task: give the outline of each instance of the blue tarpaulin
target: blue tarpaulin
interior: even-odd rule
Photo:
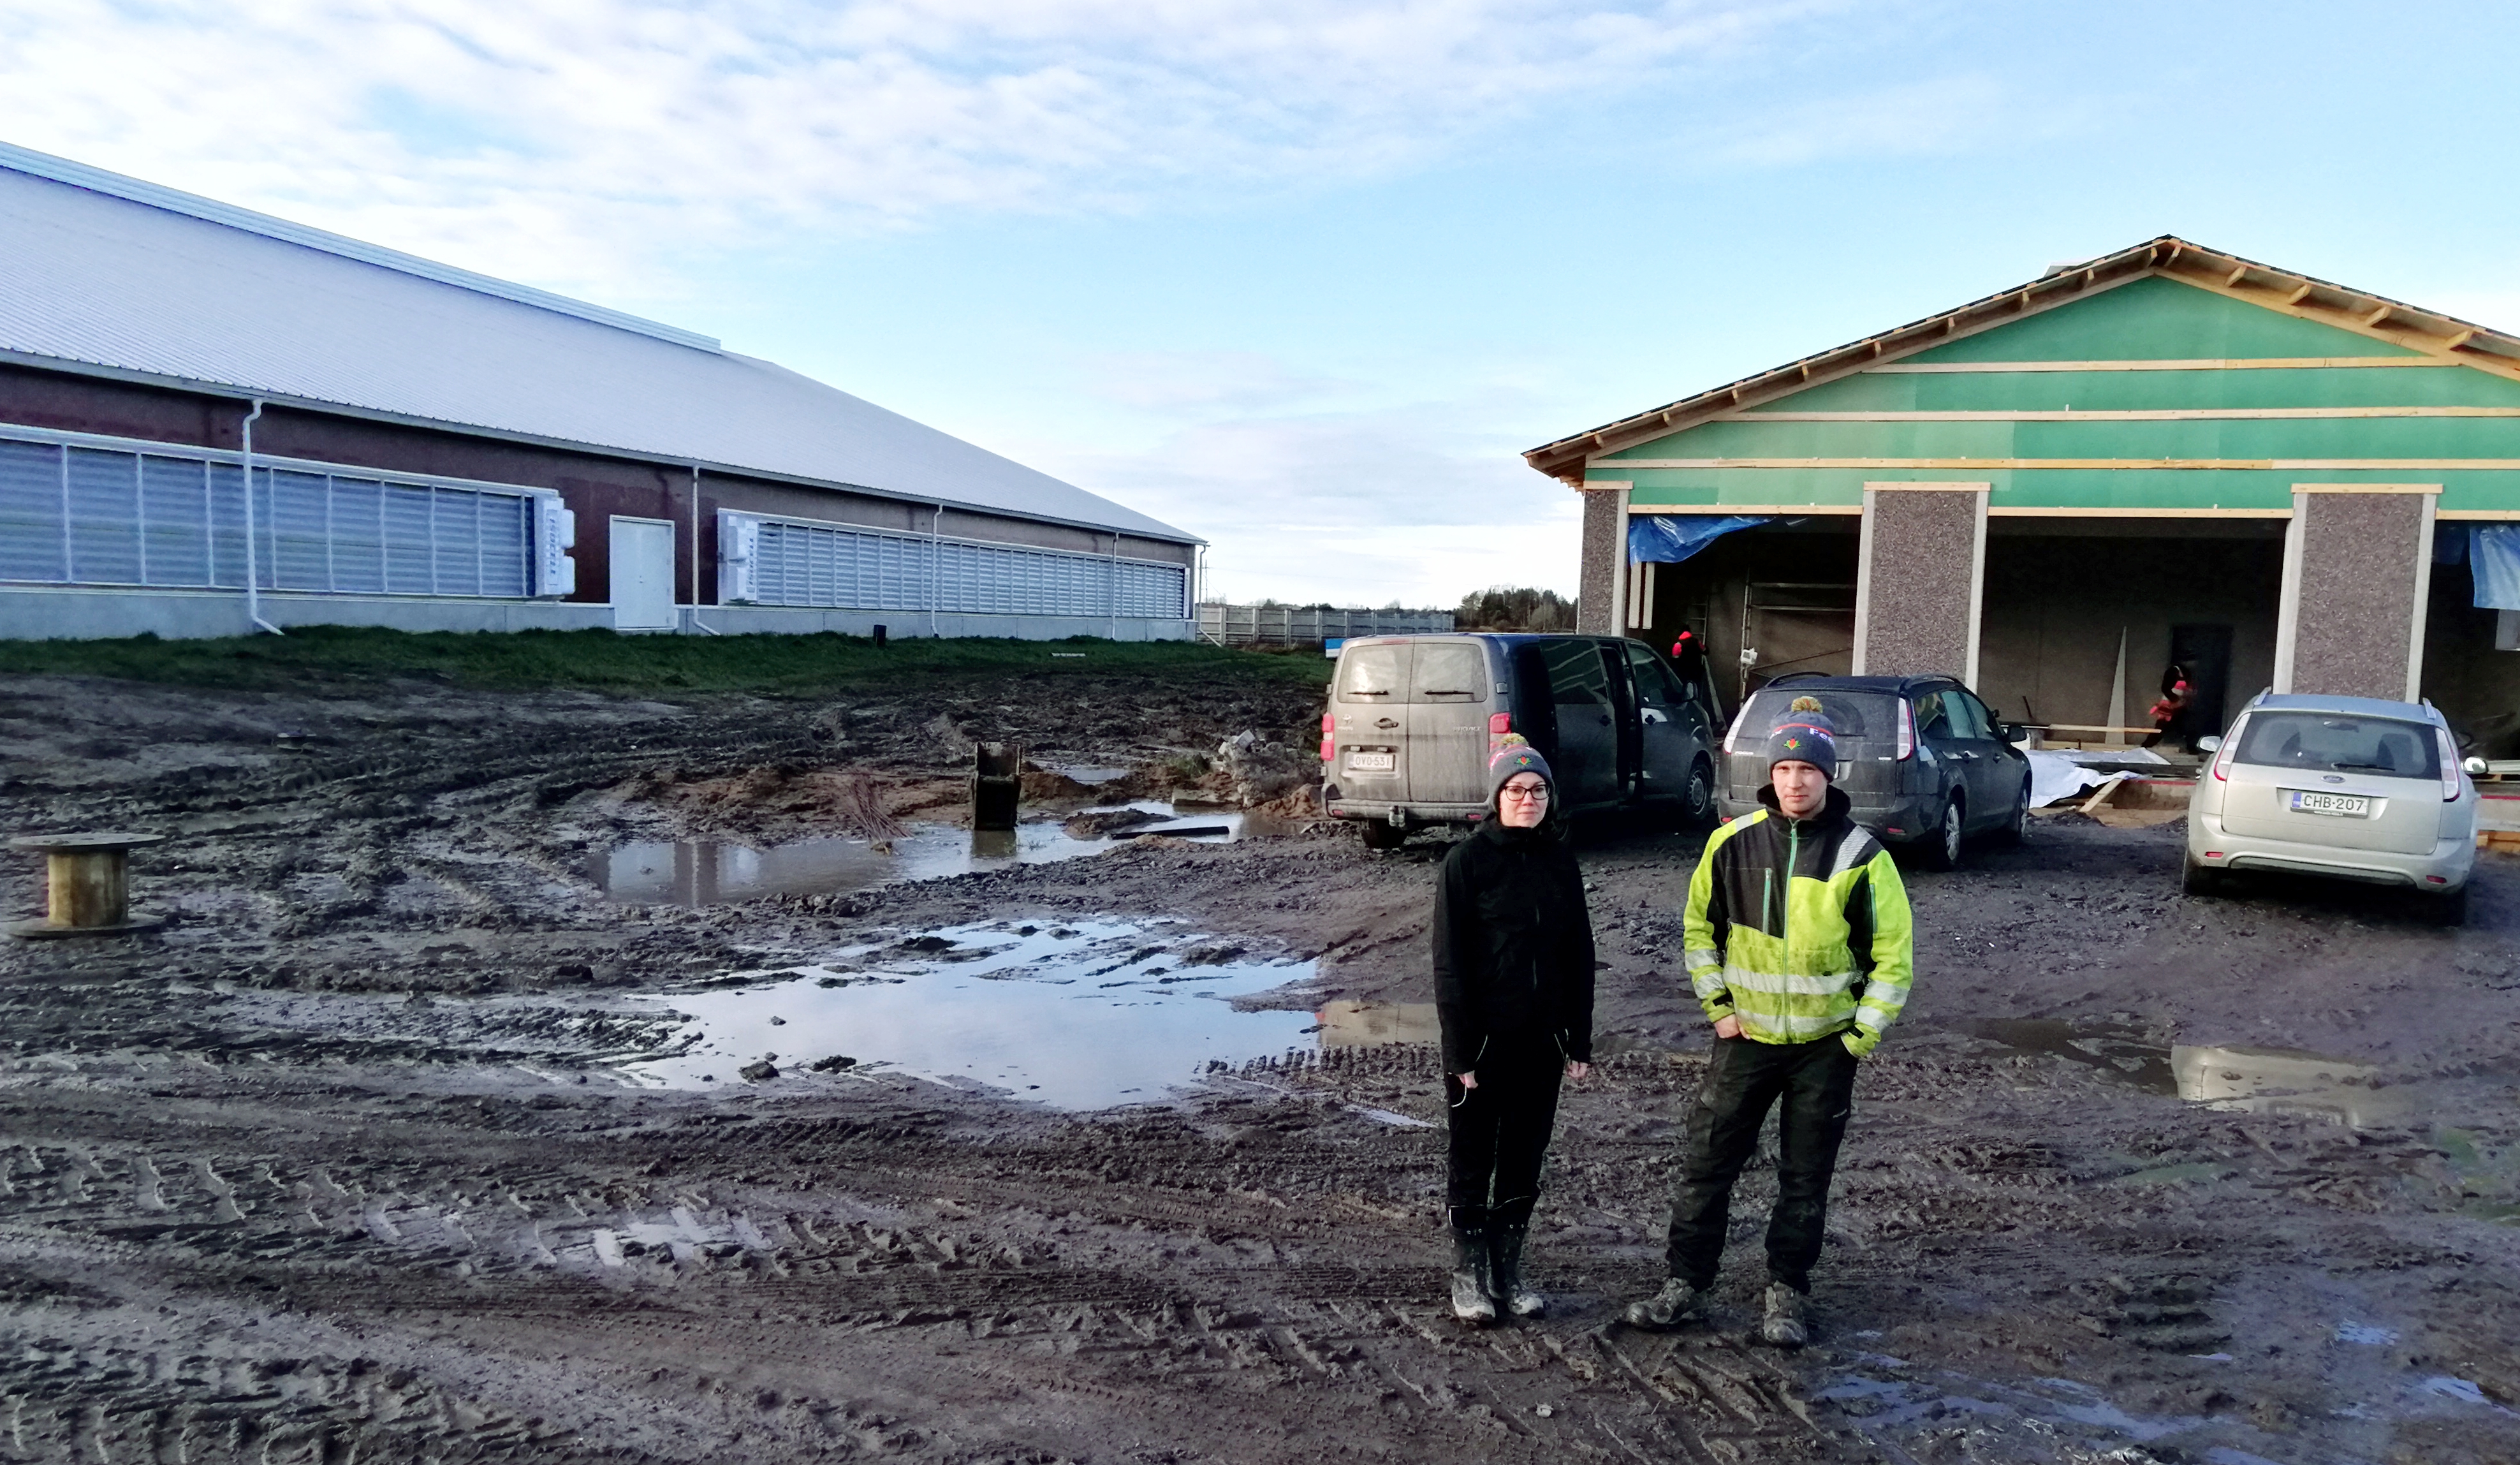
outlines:
[[[2496,523],[2465,526],[2470,537],[2468,557],[2474,577],[2473,605],[2480,608],[2520,611],[2520,524]]]
[[[1723,535],[1771,522],[1765,516],[1637,515],[1629,518],[1628,554],[1632,561],[1670,564],[1687,560]]]

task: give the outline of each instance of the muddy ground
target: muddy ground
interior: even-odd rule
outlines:
[[[1806,1351],[1750,1344],[1768,1169],[1746,1178],[1715,1325],[1654,1338],[1613,1320],[1657,1275],[1665,1175],[1707,1043],[1678,970],[1678,901],[1696,839],[1604,830],[1583,851],[1602,939],[1602,1066],[1565,1104],[1532,1259],[1557,1305],[1545,1322],[1466,1334],[1441,1308],[1440,1102],[1426,1046],[1333,1047],[1203,1076],[1158,1103],[1068,1114],[867,1065],[664,1092],[620,1083],[616,1066],[675,1040],[659,1004],[631,1001],[963,925],[1175,917],[1147,949],[1313,962],[1270,1006],[1426,1001],[1424,914],[1440,839],[1378,855],[1327,828],[1208,846],[1167,842],[908,887],[685,909],[608,903],[588,878],[589,854],[627,839],[832,833],[876,787],[899,818],[943,814],[970,737],[1021,736],[1041,762],[1136,769],[1100,794],[1037,774],[1035,801],[1231,791],[1201,758],[1242,728],[1302,748],[1315,711],[1299,689],[991,681],[825,702],[500,696],[397,684],[299,698],[26,677],[0,683],[0,821],[13,830],[130,827],[173,836],[134,862],[141,905],[174,918],[153,938],[0,948],[0,1460],[1292,1461],[1301,1459],[2472,1462],[2520,1456],[2520,865],[2488,858],[2468,929],[2445,933],[2385,899],[2294,889],[2191,900],[2177,889],[2178,826],[2116,830],[2066,817],[1953,875],[1912,874],[1920,962],[1910,1015],[1864,1067]],[[2304,1050],[2350,1060],[2365,1116],[2215,1110],[2159,1091],[2172,1044]],[[34,864],[12,857],[10,913],[39,912]]]

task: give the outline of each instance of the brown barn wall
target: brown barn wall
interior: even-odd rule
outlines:
[[[716,511],[721,508],[925,534],[936,518],[932,508],[916,502],[718,473],[701,474],[698,507],[698,558],[694,554],[694,501],[689,468],[274,405],[253,425],[256,453],[391,471],[557,490],[578,519],[576,602],[608,600],[608,521],[615,516],[672,521],[676,527],[676,598],[684,604],[716,602]],[[0,423],[233,450],[240,447],[244,404],[234,398],[0,364]],[[1111,553],[1109,532],[948,508],[940,526],[944,535],[1091,554]],[[1190,565],[1195,547],[1122,534],[1118,552],[1127,557]]]

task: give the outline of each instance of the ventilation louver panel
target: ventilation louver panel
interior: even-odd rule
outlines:
[[[250,552],[242,467],[213,459],[0,437],[0,581],[111,586],[244,588],[249,557],[260,588],[326,593],[521,598],[533,594],[534,493],[483,487],[408,483],[292,468],[256,468]]]
[[[747,526],[742,534],[721,531],[722,552],[747,557],[742,574],[723,583],[742,583],[752,602],[772,606],[1074,618],[1182,618],[1187,616],[1188,572],[1181,566],[1020,546],[991,544],[732,515]]]

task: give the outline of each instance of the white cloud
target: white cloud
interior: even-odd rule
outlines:
[[[729,249],[798,227],[883,228],[956,209],[1109,210],[1192,191],[1370,175],[1432,154],[1562,98],[1612,96],[1676,65],[1727,53],[1846,0],[725,0],[678,7],[648,0],[0,0],[0,137],[443,258],[570,288],[614,279],[666,252]]]
[[[1452,606],[1472,590],[1498,583],[1542,585],[1572,594],[1581,507],[1576,493],[1531,471],[1495,424],[1528,417],[1534,405],[1519,393],[1472,388],[1454,400],[1386,409],[1293,416],[1234,415],[1179,429],[1140,452],[1082,451],[1056,441],[1018,445],[1017,457],[1209,538],[1210,590],[1241,601],[1260,598],[1356,605]]]

